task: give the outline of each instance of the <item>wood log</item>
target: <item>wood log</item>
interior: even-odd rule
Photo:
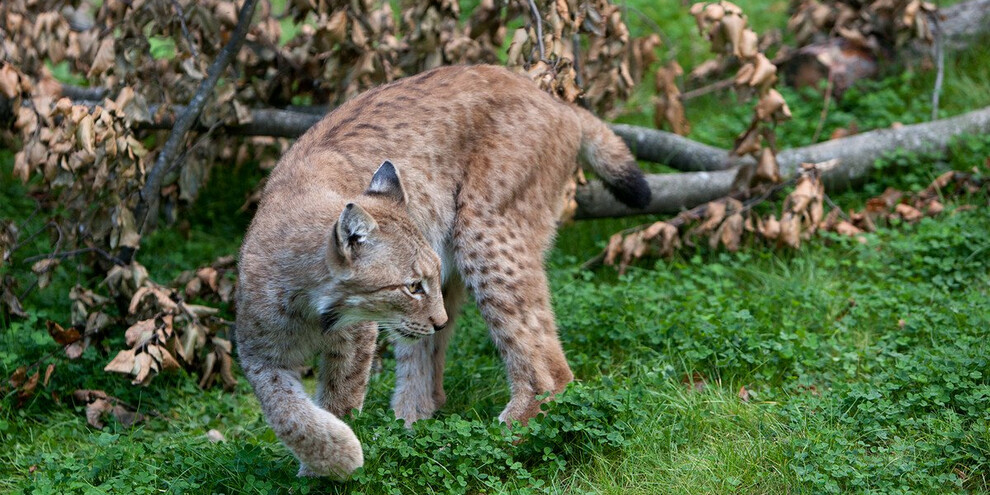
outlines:
[[[864,180],[872,169],[876,160],[887,152],[898,150],[912,152],[945,150],[953,136],[966,133],[990,133],[990,106],[954,117],[930,122],[889,129],[882,129],[804,147],[784,150],[777,155],[781,174],[785,178],[794,174],[802,163],[816,163],[836,159],[840,162],[822,176],[827,191],[841,191]],[[643,214],[674,213],[728,195],[735,175],[735,169],[710,172],[689,172],[673,174],[651,174],[646,177],[654,196],[651,204],[643,210],[634,210],[612,198],[600,183],[593,182],[578,189],[576,198],[579,206],[575,218],[619,217]]]
[[[579,187],[577,193],[578,209],[576,218],[618,217],[645,214],[673,213],[725,196],[729,193],[737,168],[728,168],[751,159],[729,159],[727,151],[658,130],[616,124],[613,128],[631,144],[640,159],[652,161],[662,160],[694,168],[695,172],[646,175],[654,200],[644,210],[634,210],[618,202],[598,181]],[[990,133],[990,107],[950,118],[891,129],[882,129],[804,147],[784,150],[777,154],[781,175],[785,177],[793,175],[802,163],[816,163],[838,158],[840,164],[822,176],[829,191],[842,190],[862,180],[868,175],[876,160],[888,151],[903,150],[911,152],[944,150],[953,136],[965,133]],[[251,110],[252,122],[228,127],[227,132],[240,135],[258,135],[296,138],[322,118],[318,113],[272,109]],[[182,107],[176,107],[173,112],[166,112],[161,120],[135,123],[138,127],[148,129],[169,129],[174,122],[173,114],[182,112]],[[92,100],[76,103],[96,105]],[[150,114],[157,114],[157,108],[152,108]]]

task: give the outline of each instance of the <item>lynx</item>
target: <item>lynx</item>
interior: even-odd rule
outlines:
[[[507,368],[512,397],[498,419],[525,421],[539,413],[542,395],[559,393],[573,378],[557,334],[543,262],[564,203],[564,191],[582,159],[600,176],[618,200],[641,208],[650,202],[650,190],[624,143],[588,111],[552,98],[523,77],[493,65],[439,68],[368,91],[343,104],[308,131],[287,151],[271,174],[240,252],[236,330],[240,363],[274,432],[301,462],[299,475],[344,477],[363,464],[361,443],[341,418],[363,405],[379,328],[393,336],[397,380],[391,404],[397,417],[409,424],[432,415],[447,399],[442,385],[446,351],[458,309],[470,289]],[[315,400],[308,398],[297,370],[316,354],[321,356]]]

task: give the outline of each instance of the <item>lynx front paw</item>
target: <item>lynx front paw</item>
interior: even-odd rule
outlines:
[[[298,477],[314,477],[327,476],[340,480],[344,480],[357,469],[363,466],[363,454],[361,444],[351,430],[347,430],[345,434],[339,431],[333,434],[329,434],[317,442],[311,442],[308,449],[300,449],[296,452],[301,462]]]
[[[433,396],[408,394],[394,397],[393,402],[393,408],[396,418],[404,420],[405,428],[411,428],[413,423],[422,419],[429,419],[441,405]]]

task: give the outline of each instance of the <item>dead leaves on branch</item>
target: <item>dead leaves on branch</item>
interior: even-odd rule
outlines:
[[[634,87],[657,59],[656,49],[660,44],[660,36],[654,33],[640,38],[631,37],[623,18],[621,7],[606,0],[583,1],[571,0],[561,0],[554,2],[536,1],[541,16],[544,53],[539,52],[540,42],[534,20],[529,18],[528,26],[514,31],[507,54],[506,65],[536,81],[539,87],[567,101],[573,102],[579,97],[600,115],[611,116],[616,110],[616,103],[627,98]],[[522,1],[510,3],[510,11],[529,13],[528,2]],[[587,39],[587,47],[583,50],[574,38]]]
[[[140,263],[113,266],[102,283],[110,296],[99,295],[92,290],[77,286],[70,291],[72,325],[65,327],[56,322],[48,321],[48,331],[54,341],[62,347],[67,358],[76,360],[94,342],[105,338],[107,328],[126,327],[124,334],[126,349],[119,351],[105,367],[104,371],[128,375],[135,385],[148,385],[157,374],[185,369],[200,372],[200,385],[205,388],[218,381],[227,389],[232,389],[238,383],[232,372],[231,341],[221,336],[228,323],[217,316],[219,309],[187,302],[192,296],[229,302],[235,288],[228,274],[233,268],[233,257],[226,257],[193,272],[203,285],[195,294],[188,291],[189,282],[179,288],[162,286],[149,279],[147,271]],[[24,388],[29,397],[34,385],[29,380],[19,380],[17,387]]]
[[[67,210],[65,225],[59,228],[63,242],[74,246],[88,240],[115,250],[119,247],[137,248],[140,240],[131,211],[144,176],[144,158],[148,152],[136,137],[128,124],[128,93],[122,93],[118,103],[108,99],[92,109],[83,105],[75,105],[67,98],[57,98],[57,93],[38,91],[33,94],[31,106],[21,106],[15,126],[26,146],[15,154],[14,175],[26,183],[32,176],[41,176],[49,191],[50,199]],[[46,285],[51,271],[59,262],[58,258],[37,261],[32,269],[38,276],[42,288]],[[97,209],[93,205],[105,205]]]
[[[706,36],[711,43],[712,50],[722,61],[732,56],[741,63],[733,81],[736,91],[745,97],[755,95],[758,99],[751,122],[745,131],[737,137],[731,152],[735,156],[752,155],[757,165],[748,165],[740,168],[733,185],[733,192],[744,195],[752,188],[760,185],[778,183],[780,178],[776,155],[775,124],[791,119],[791,113],[784,98],[775,88],[778,81],[777,66],[762,52],[766,47],[760,44],[759,37],[748,25],[748,20],[741,8],[731,2],[720,1],[709,3],[695,3],[691,8],[691,13],[695,18],[700,34]]]
[[[788,31],[793,33],[799,46],[821,41],[833,34],[843,38],[854,45],[877,52],[882,48],[898,47],[913,39],[931,43],[932,39],[932,18],[937,10],[935,3],[918,0],[880,0],[866,1],[834,0],[792,0],[792,15],[788,21]]]
[[[826,212],[824,187],[820,178],[823,171],[834,165],[827,162],[819,165],[804,164],[802,173],[787,183],[765,188],[762,196],[745,202],[730,197],[717,200],[687,211],[669,220],[643,225],[614,234],[602,254],[584,265],[589,268],[600,261],[607,265],[617,265],[621,274],[637,259],[649,257],[669,257],[684,247],[693,247],[705,240],[711,250],[721,247],[732,253],[748,242],[761,242],[779,249],[797,249],[819,231],[832,232],[865,243],[866,239],[863,235],[894,219],[911,223],[944,213],[943,198],[986,191],[987,179],[974,174],[954,171],[941,175],[923,190],[913,194],[891,189],[868,201],[864,210],[844,212],[836,207]],[[779,215],[759,216],[752,209],[786,186],[794,186],[784,200]]]
[[[179,289],[162,286],[148,279],[146,270],[135,262],[130,266],[115,266],[108,275],[106,281],[115,297],[129,297],[125,320],[131,323],[125,332],[125,343],[128,347],[117,354],[103,370],[131,376],[134,384],[147,385],[156,374],[181,369],[199,369],[202,375],[201,386],[209,386],[218,374],[222,379],[224,387],[229,389],[237,384],[230,372],[231,358],[231,343],[217,335],[217,331],[227,325],[217,317],[218,309],[187,302]]]

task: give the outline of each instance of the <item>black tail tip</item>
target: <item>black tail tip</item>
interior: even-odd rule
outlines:
[[[606,187],[614,197],[624,204],[632,208],[639,209],[644,209],[649,205],[652,199],[652,193],[643,173],[638,168],[634,168],[617,180],[605,182]]]

